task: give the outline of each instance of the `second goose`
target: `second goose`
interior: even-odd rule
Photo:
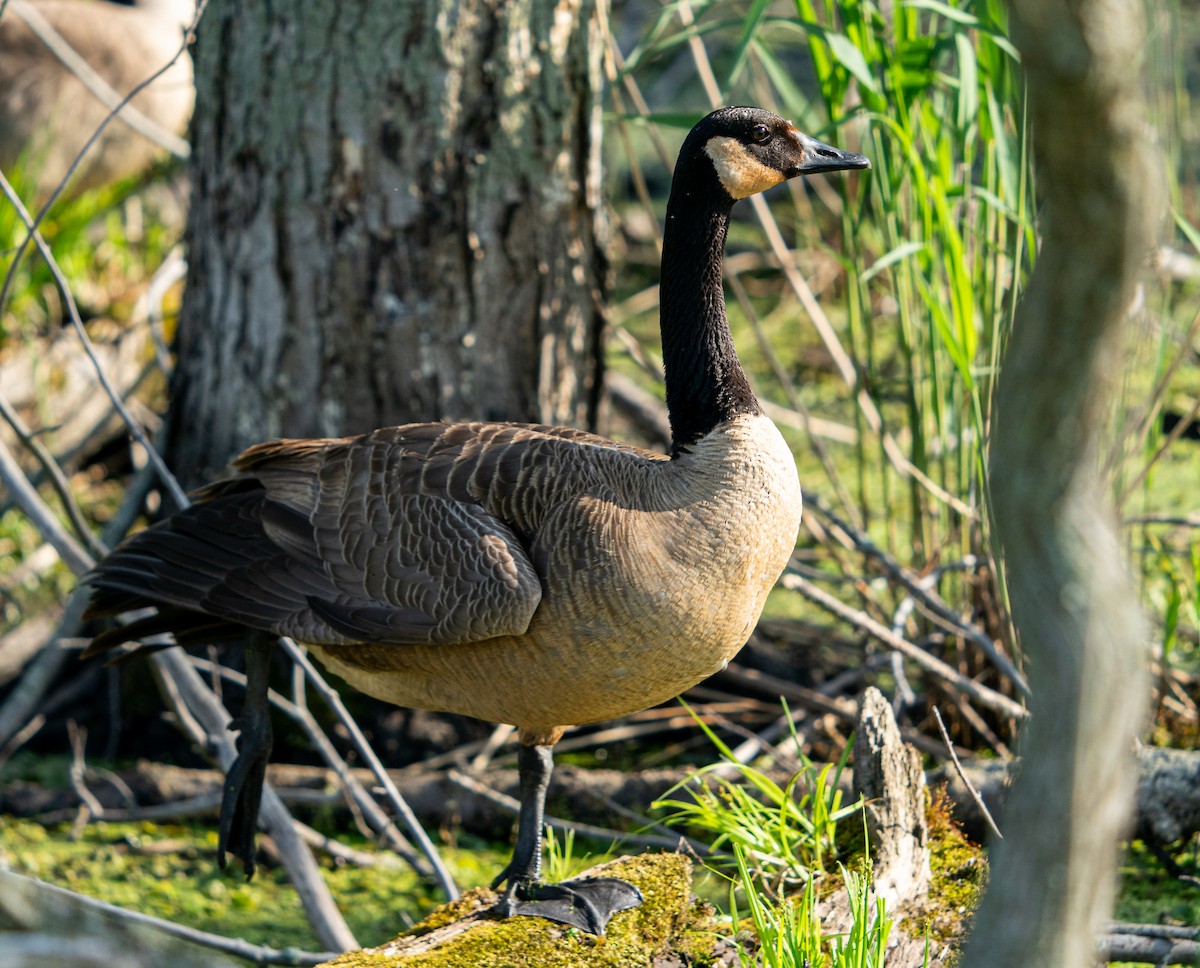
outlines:
[[[669,699],[722,668],[748,639],[770,590],[793,552],[801,515],[801,494],[793,456],[753,394],[735,353],[725,312],[722,277],[726,231],[734,202],[799,175],[870,167],[864,157],[815,141],[769,111],[731,106],[701,119],[683,142],[668,204],[661,277],[661,330],[672,445],[667,456],[569,428],[503,423],[413,424],[340,439],[280,440],[253,446],[236,461],[236,475],[207,487],[192,507],[128,539],[90,575],[92,616],[155,606],[158,615],[96,637],[91,652],[167,630],[181,643],[245,640],[249,678],[239,746],[222,811],[220,845],[253,866],[254,828],[270,739],[265,687],[269,646],[274,635],[290,635],[308,644],[325,665],[359,690],[398,705],[458,713],[518,726],[521,810],[514,856],[492,885],[504,889],[495,913],[544,916],[599,935],[613,914],[641,902],[635,887],[607,878],[541,884],[542,819],[554,745],[567,727],[621,716]]]

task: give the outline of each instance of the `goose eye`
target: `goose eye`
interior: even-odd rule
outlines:
[[[751,136],[754,141],[759,144],[765,144],[771,140],[772,134],[769,128],[766,125],[761,124],[754,126],[751,132]]]

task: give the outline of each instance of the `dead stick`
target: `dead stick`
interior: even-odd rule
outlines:
[[[967,777],[955,750],[945,726],[938,707],[934,706],[933,711],[936,722],[953,764],[960,778],[979,808],[986,821],[997,838],[1003,841],[1003,835],[999,829],[991,813],[987,808],[980,794]]]
[[[887,628],[860,610],[852,608],[795,573],[786,573],[780,581],[784,588],[796,591],[835,614],[868,632],[886,645],[910,658],[927,671],[970,696],[980,704],[1001,714],[1019,720],[1027,719],[1028,713],[1020,704],[998,692],[976,682]]]

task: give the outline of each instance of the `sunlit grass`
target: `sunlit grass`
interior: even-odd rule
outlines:
[[[818,768],[803,756],[799,740],[793,735],[800,767],[784,786],[756,767],[739,762],[727,744],[699,717],[694,718],[718,754],[717,762],[700,769],[656,802],[653,809],[668,811],[665,822],[698,833],[715,851],[734,852],[740,866],[749,858],[756,872],[770,879],[800,883],[825,873],[837,859],[837,830],[839,822],[861,812],[862,802],[846,806],[837,784],[849,749],[840,763]]]

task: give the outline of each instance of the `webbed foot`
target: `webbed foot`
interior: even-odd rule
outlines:
[[[597,877],[576,879],[553,884],[522,885],[510,886],[501,899],[491,910],[500,917],[523,916],[539,917],[564,924],[594,935],[603,935],[610,920],[617,913],[641,905],[644,896],[635,886],[617,878]]]

